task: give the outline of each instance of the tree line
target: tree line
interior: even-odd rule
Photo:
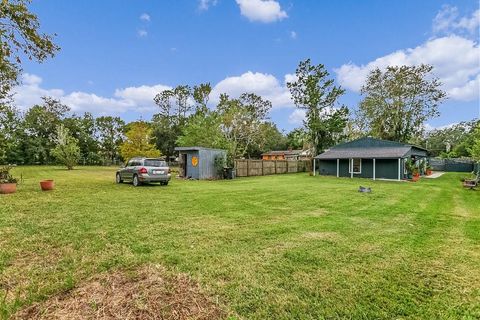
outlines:
[[[214,109],[207,106],[211,85],[207,83],[192,87],[186,86],[179,86],[171,90],[166,90],[158,93],[154,100],[159,110],[150,121],[134,121],[127,123],[119,117],[107,116],[94,117],[90,112],[79,115],[70,113],[70,108],[59,100],[49,97],[42,97],[42,103],[33,106],[24,112],[20,112],[11,101],[0,102],[0,163],[31,164],[50,164],[58,162],[67,163],[78,162],[82,164],[108,164],[126,160],[133,156],[164,156],[170,159],[174,154],[175,145],[184,146],[192,145],[227,149],[232,159],[236,157],[257,157],[264,151],[287,148],[288,140],[292,140],[291,146],[301,148],[305,142],[302,136],[284,135],[273,122],[268,121],[268,113],[271,108],[271,103],[252,93],[246,93],[237,98],[232,98],[224,94],[220,97],[220,101]]]
[[[71,114],[69,107],[58,100],[45,96],[40,104],[34,105],[22,114],[14,105],[11,100],[5,99],[0,104],[0,162],[24,164],[51,164],[59,161],[63,163],[104,164],[115,163],[137,155],[174,157],[174,146],[199,146],[226,149],[231,163],[236,158],[256,158],[266,151],[290,148],[310,148],[316,154],[340,142],[367,135],[384,139],[419,144],[432,150],[434,155],[447,157],[456,156],[472,156],[471,149],[476,142],[475,131],[479,124],[478,119],[440,130],[434,130],[425,134],[424,127],[425,121],[438,115],[438,105],[446,98],[437,79],[431,75],[431,66],[390,67],[383,71],[377,69],[371,72],[362,90],[363,97],[356,112],[352,114],[346,106],[339,103],[339,99],[345,91],[333,81],[323,65],[313,65],[310,60],[300,61],[294,80],[286,84],[297,107],[305,111],[306,116],[303,126],[285,134],[267,117],[272,107],[271,102],[253,93],[244,93],[237,97],[221,94],[215,107],[208,103],[212,89],[209,82],[194,86],[182,85],[158,93],[153,100],[159,109],[150,121],[135,121],[127,123],[119,117],[107,116],[95,117],[88,112],[81,115]],[[70,160],[65,159],[70,154]]]
[[[214,107],[209,101],[212,90],[209,82],[194,86],[182,85],[158,93],[153,100],[159,109],[150,121],[135,121],[127,123],[119,117],[109,116],[94,117],[91,113],[71,114],[69,106],[52,97],[43,97],[42,102],[21,113],[14,104],[12,88],[18,85],[22,59],[26,58],[40,62],[55,55],[60,48],[53,42],[53,36],[41,33],[37,16],[29,11],[26,0],[7,0],[2,2],[0,32],[0,163],[45,164],[60,162],[71,168],[75,163],[96,164],[113,163],[137,155],[164,156],[169,159],[173,156],[175,146],[199,146],[227,149],[229,162],[238,157],[254,158],[266,151],[290,148],[310,149],[314,155],[342,141],[367,136],[421,145],[433,150],[433,154],[446,157],[459,156],[479,157],[480,141],[478,119],[451,127],[426,133],[425,125],[428,120],[439,116],[438,106],[447,98],[430,65],[408,66],[390,66],[383,70],[377,68],[370,72],[361,90],[362,99],[355,111],[339,102],[346,91],[336,84],[323,64],[314,65],[309,58],[299,63],[293,80],[287,83],[294,105],[305,112],[303,126],[285,134],[267,117],[273,103],[249,91],[235,98],[223,93]]]

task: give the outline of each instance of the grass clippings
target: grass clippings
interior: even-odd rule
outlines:
[[[133,271],[116,271],[111,273],[101,274],[65,293],[54,296],[43,302],[35,304],[17,312],[12,319],[68,319],[72,320],[81,319],[173,319],[177,320],[186,319],[226,319],[226,313],[202,291],[198,285],[185,274],[170,275],[164,268],[149,265]]]

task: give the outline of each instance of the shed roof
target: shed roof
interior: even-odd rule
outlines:
[[[197,151],[204,150],[221,151],[227,151],[223,149],[208,148],[204,147],[193,146],[191,147],[175,147],[174,151]]]
[[[314,157],[317,159],[337,159],[360,158],[401,158],[407,156],[414,149],[418,149],[422,153],[427,151],[426,149],[411,145],[398,142],[376,139],[370,137],[366,137],[337,145]]]

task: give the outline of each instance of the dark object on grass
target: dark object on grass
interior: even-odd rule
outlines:
[[[234,168],[230,167],[224,167],[223,170],[223,178],[226,179],[233,179],[234,177]]]
[[[478,186],[480,182],[480,172],[478,172],[476,178],[474,179],[465,179],[463,183],[463,186],[470,189],[474,189],[474,188],[478,187]]]
[[[371,189],[370,187],[366,187],[360,186],[358,191],[364,193],[371,193]]]

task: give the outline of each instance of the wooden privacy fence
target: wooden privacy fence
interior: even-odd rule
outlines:
[[[236,174],[237,177],[260,176],[276,174],[293,173],[311,171],[312,164],[310,160],[248,160],[235,160],[235,164]]]

